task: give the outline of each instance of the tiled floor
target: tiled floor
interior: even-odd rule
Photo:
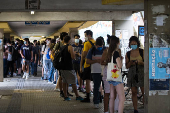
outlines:
[[[78,101],[75,100],[75,96],[70,98],[72,99],[72,100],[68,102],[62,100],[64,99],[59,97],[59,92],[54,91],[55,85],[47,83],[46,81],[42,81],[40,77],[31,77],[27,80],[18,77],[14,77],[12,78],[8,78],[4,79],[4,82],[0,83],[0,113],[103,113],[104,109],[102,104],[104,103],[100,104],[100,109],[93,109],[93,103],[82,103]],[[125,102],[125,113],[133,113],[133,109],[131,100]],[[143,108],[139,109],[139,113],[144,113]],[[80,93],[81,96],[84,97],[84,94]],[[139,104],[140,106],[138,107],[143,107]]]

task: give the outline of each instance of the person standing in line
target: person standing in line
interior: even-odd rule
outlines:
[[[80,44],[79,45],[79,40],[80,36],[78,34],[74,36],[75,40],[75,44],[71,45],[73,46],[74,53],[75,55],[75,59],[73,59],[73,68],[75,71],[77,75],[79,86],[78,90],[81,92],[85,92],[84,91],[82,87],[83,80],[80,78],[80,67],[81,55],[83,46]]]
[[[86,30],[84,33],[86,42],[84,43],[84,47],[81,60],[80,67],[80,73],[82,73],[82,66],[85,59],[84,68],[84,70],[82,79],[85,80],[86,80],[86,98],[83,98],[85,99],[80,102],[86,102],[90,103],[90,97],[91,85],[90,85],[92,78],[91,73],[91,69],[90,64],[87,64],[86,59],[87,54],[90,49],[94,46],[95,40],[91,37],[93,37],[93,32],[90,30]]]
[[[41,53],[41,57],[42,61],[41,59],[42,67],[42,75],[41,80],[44,80],[44,64],[45,66],[44,61],[45,63],[44,59],[45,60],[43,56],[45,55],[43,54],[45,51],[46,46],[46,42],[45,40],[42,44]]]
[[[6,43],[7,42],[4,42],[5,44],[3,48],[3,75],[5,79],[7,76],[7,70],[6,72],[7,68],[7,64],[8,54],[8,47]]]
[[[51,62],[50,55],[49,56],[51,42],[51,38],[47,38],[46,41],[46,46],[43,47],[45,48],[41,48],[45,51],[43,53],[42,51],[43,57],[44,71],[44,80],[48,80],[50,73],[51,66]]]
[[[144,50],[140,48],[138,47],[140,47],[140,43],[139,39],[135,36],[132,36],[129,40],[129,47],[133,49],[132,50],[128,52],[127,51],[126,58],[126,68],[129,69],[127,82],[127,86],[131,88],[132,94],[132,98],[134,110],[134,113],[138,113],[137,106],[138,101],[137,96],[138,88],[139,86],[142,92],[143,97],[144,95]],[[143,103],[144,101],[144,96],[143,98]]]
[[[34,40],[33,43],[33,48],[32,46],[33,50],[33,61],[31,63],[31,74],[34,76],[38,75],[37,74],[37,67],[38,61],[39,47],[37,45],[37,40]]]
[[[70,44],[69,46],[70,40],[71,38],[69,36],[65,36],[67,37],[64,37],[64,45],[61,49],[63,50],[63,54],[62,58],[63,56],[65,66],[64,67],[61,71],[61,75],[63,82],[64,99],[65,101],[69,101],[71,100],[68,96],[68,84],[71,84],[74,92],[76,96],[76,100],[83,100],[83,98],[79,96],[77,89],[76,82],[77,80],[75,70],[73,70],[73,65],[72,60],[75,59],[75,55],[73,51],[73,48]]]
[[[118,95],[119,98],[118,113],[123,113],[124,105],[125,97],[124,93],[124,89],[123,82],[112,81],[108,81],[110,85],[110,100],[109,105],[110,113],[114,113],[114,109],[115,97],[116,96],[115,93],[115,88]],[[111,62],[112,57],[113,58],[113,62],[115,65],[116,63],[119,69],[123,68],[122,67],[122,65],[121,56],[119,55],[119,51],[118,53],[120,43],[119,38],[118,38],[115,36],[111,36],[110,43],[107,55],[107,61],[106,61],[107,63]]]
[[[20,55],[21,53],[22,61],[22,69],[24,73],[23,78],[23,79],[26,78],[26,81],[28,79],[29,75],[29,68],[30,62],[34,61],[33,60],[33,54],[32,47],[29,43],[29,39],[27,38],[24,39],[24,44],[21,48]]]
[[[18,53],[17,62],[16,60],[17,64],[16,62],[18,70],[17,76],[21,76],[22,67],[22,63],[20,62],[22,62],[22,58],[20,52],[20,50],[22,46],[21,41],[18,39],[16,39],[15,44],[16,44],[16,48],[15,48]]]
[[[87,64],[91,64],[91,73],[93,78],[94,86],[94,95],[93,99],[94,107],[96,109],[100,108],[99,107],[100,98],[101,94],[100,96],[101,92],[99,95],[99,90],[102,80],[101,72],[102,72],[101,66],[100,62],[101,64],[101,59],[103,52],[105,49],[105,47],[103,47],[103,43],[102,39],[98,38],[97,37],[95,46],[90,49],[87,55],[87,59],[86,62]]]

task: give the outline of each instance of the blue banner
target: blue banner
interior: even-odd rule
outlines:
[[[170,48],[150,48],[149,53],[149,79],[169,79],[170,77]]]

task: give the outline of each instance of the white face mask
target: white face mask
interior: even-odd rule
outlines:
[[[79,43],[79,39],[75,39],[75,43]]]
[[[88,37],[85,37],[85,41],[88,41]]]
[[[49,45],[50,41],[47,41],[47,45]]]

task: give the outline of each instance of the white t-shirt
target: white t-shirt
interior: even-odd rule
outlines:
[[[49,48],[50,48],[50,47],[46,45],[46,47],[45,49],[45,45],[43,45],[42,50],[42,52],[47,53]],[[47,59],[46,54],[43,54],[43,60],[49,60],[51,59]],[[44,50],[45,50],[45,51],[44,52]]]

